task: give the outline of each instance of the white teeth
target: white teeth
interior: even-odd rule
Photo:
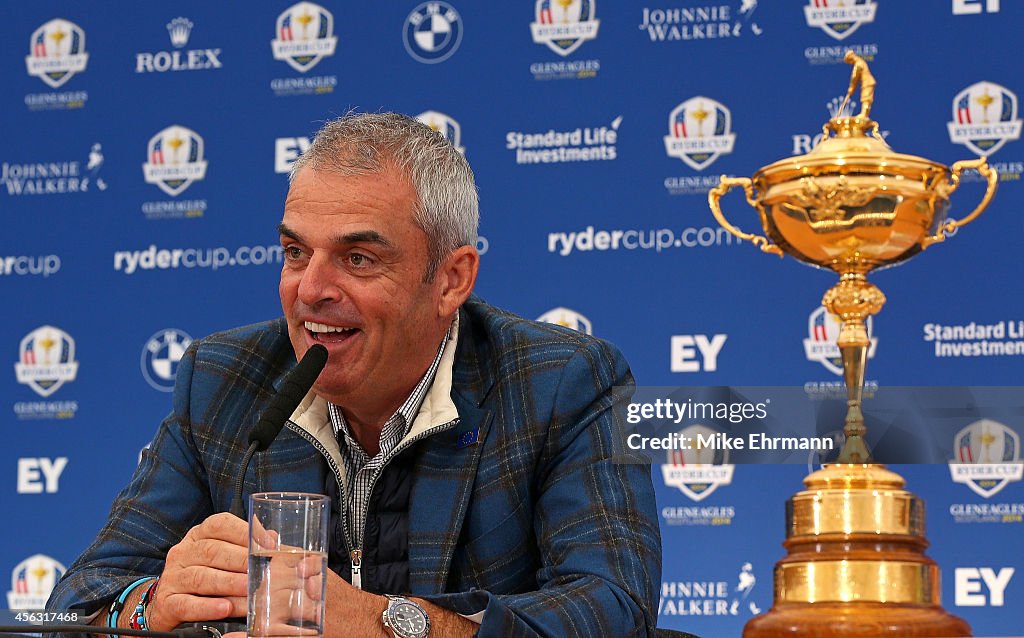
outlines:
[[[346,328],[306,321],[304,324],[305,328],[315,333],[325,333],[342,332],[354,330],[353,328]]]

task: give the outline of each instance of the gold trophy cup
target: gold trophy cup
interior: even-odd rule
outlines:
[[[941,609],[938,567],[925,553],[923,501],[903,488],[903,478],[873,462],[864,438],[866,430],[861,409],[866,357],[870,342],[864,322],[886,302],[883,293],[865,278],[872,270],[901,263],[975,219],[988,205],[996,189],[999,175],[982,159],[955,162],[951,168],[920,157],[896,153],[882,140],[877,123],[869,118],[876,83],[863,59],[849,51],[845,59],[853,68],[849,89],[840,112],[823,127],[823,139],[809,153],[780,160],[758,170],[751,178],[723,178],[709,193],[709,205],[717,221],[733,235],[756,244],[765,252],[791,256],[808,264],[838,272],[841,281],[825,293],[822,304],[842,321],[838,341],[847,391],[846,440],[837,461],[803,479],[806,487],[787,503],[787,556],[776,565],[773,608],[747,623],[743,638],[807,638],[952,637],[971,636],[967,623]],[[976,169],[988,182],[981,204],[961,220],[946,220],[949,197],[956,190],[965,169]],[[719,201],[733,187],[743,188],[748,204],[758,211],[765,236],[743,232],[725,219]],[[858,115],[847,115],[845,107],[859,83],[862,109]]]

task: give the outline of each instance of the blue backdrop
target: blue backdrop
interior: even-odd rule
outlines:
[[[288,166],[322,121],[350,110],[395,110],[420,116],[463,148],[478,177],[482,211],[480,296],[525,316],[560,321],[611,340],[627,354],[639,384],[665,386],[772,385],[802,388],[810,396],[832,393],[841,381],[830,345],[837,328],[817,307],[833,276],[737,243],[716,226],[705,196],[720,174],[747,176],[771,161],[807,151],[841,99],[850,75],[842,53],[852,47],[869,62],[879,84],[872,113],[895,150],[946,163],[986,155],[1002,175],[993,205],[977,222],[909,263],[871,277],[890,300],[871,328],[877,344],[867,370],[870,387],[1021,385],[1024,360],[1024,297],[1019,293],[1023,155],[1018,97],[1024,89],[1017,46],[1024,23],[1024,6],[997,0],[847,0],[752,0],[441,2],[87,3],[43,0],[8,5],[0,25],[0,171],[0,289],[8,309],[0,320],[0,350],[10,366],[0,378],[0,423],[10,443],[0,450],[0,489],[8,522],[0,551],[0,575],[11,573],[8,608],[39,607],[56,577],[88,543],[166,411],[177,357],[192,338],[278,315],[276,225],[281,218]],[[711,636],[737,636],[751,615],[771,606],[771,567],[782,554],[784,500],[799,488],[808,465],[735,465],[729,482],[669,486],[655,467],[665,552],[660,624]],[[927,499],[931,552],[943,569],[944,604],[984,637],[1020,632],[1024,602],[1024,495],[1019,470],[1022,409],[995,416],[965,409],[947,446],[981,469],[954,477],[946,464],[900,467],[911,488]],[[953,197],[952,217],[965,216],[984,193],[979,176],[969,174]],[[757,216],[736,194],[724,201],[733,223],[754,231]],[[995,453],[980,444],[984,427],[1001,442]]]

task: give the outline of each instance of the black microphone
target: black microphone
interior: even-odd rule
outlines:
[[[307,350],[303,358],[285,378],[279,391],[272,400],[249,435],[249,447],[244,456],[235,484],[235,495],[231,505],[230,511],[240,518],[246,518],[242,497],[244,477],[254,452],[266,450],[282,429],[285,423],[308,392],[325,366],[328,358],[328,350],[320,344],[315,344]]]
[[[39,633],[54,634],[70,633],[79,634],[108,634],[122,636],[131,636],[147,638],[221,638],[221,632],[214,628],[202,626],[174,630],[169,632],[103,627],[91,625],[69,624],[38,624],[30,623],[24,625],[0,626],[0,635],[8,635],[24,637],[25,634],[35,634]]]

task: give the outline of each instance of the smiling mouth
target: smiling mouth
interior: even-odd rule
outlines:
[[[323,343],[335,343],[344,341],[358,332],[358,328],[349,328],[329,325],[306,321],[303,326],[316,342]]]

